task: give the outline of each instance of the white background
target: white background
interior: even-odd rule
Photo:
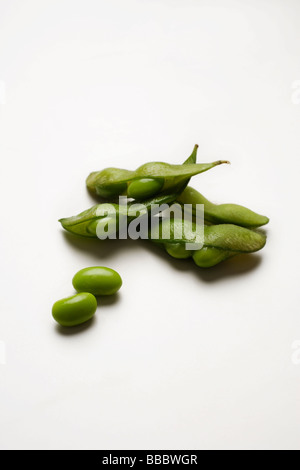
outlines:
[[[300,449],[300,353],[295,342],[300,339],[299,292],[299,260],[300,82],[300,4],[298,0],[43,0],[0,0],[0,103],[1,291],[0,336],[2,356],[0,363],[0,448],[5,449],[144,449]],[[105,242],[84,240],[65,235],[56,220],[73,215],[95,204],[85,188],[85,177],[92,171],[112,166],[134,169],[145,162],[156,160],[179,163],[189,156],[195,143],[199,143],[199,161],[208,162],[221,158],[230,159],[232,165],[217,168],[194,179],[193,185],[215,202],[238,202],[270,217],[267,247],[260,254],[236,259],[208,271],[199,270],[189,261],[173,261],[146,242]],[[92,325],[69,332],[58,328],[50,316],[53,302],[74,293],[70,279],[80,268],[103,264],[120,271],[124,285],[117,300],[103,302]]]

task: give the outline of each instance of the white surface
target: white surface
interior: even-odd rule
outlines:
[[[1,448],[191,449],[300,448],[300,384],[299,249],[300,91],[300,39],[299,26],[300,4],[298,0],[207,1],[201,0],[58,0],[0,0],[0,70],[1,92],[0,118],[1,274],[0,443]],[[102,244],[64,236],[56,219],[80,212],[94,203],[84,188],[88,172],[110,166],[134,168],[147,161],[158,160],[181,163],[191,152],[194,143],[200,144],[200,160],[231,159],[232,167],[220,167],[196,178],[192,185],[217,202],[238,202],[270,216],[268,247],[259,255],[234,261],[207,272],[198,271],[190,262],[171,262],[145,243],[129,242]],[[117,303],[102,305],[92,326],[74,334],[60,331],[50,317],[53,301],[72,294],[71,278],[78,269],[100,263],[119,270],[125,283]]]

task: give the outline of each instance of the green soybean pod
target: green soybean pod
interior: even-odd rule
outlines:
[[[116,293],[120,289],[122,285],[122,281],[121,277],[117,272],[112,269],[105,267],[90,267],[81,270],[74,276],[73,281],[73,285],[77,292],[88,292],[96,296],[103,296],[112,295]]]
[[[204,204],[204,217],[207,222],[214,224],[233,224],[247,228],[257,228],[265,225],[269,223],[269,218],[265,216],[256,213],[246,207],[235,204],[224,204],[216,205],[208,200],[200,193],[191,187],[187,187],[178,198],[178,201],[182,204]]]
[[[127,193],[129,197],[134,199],[141,200],[153,197],[157,194],[163,189],[164,183],[164,178],[141,178],[133,181],[129,184],[128,188]]]
[[[130,191],[132,195],[136,193],[137,199],[150,197],[154,194],[158,194],[162,190],[170,193],[181,192],[190,179],[192,177],[209,170],[221,164],[230,162],[221,160],[210,163],[196,164],[196,158],[198,146],[196,145],[190,158],[182,165],[173,165],[163,162],[150,162],[143,165],[134,171],[116,168],[107,168],[101,171],[91,173],[86,180],[87,187],[91,192],[108,199],[113,198],[121,194],[125,194],[127,187],[136,181],[142,181],[143,189],[138,183],[133,185]],[[148,191],[148,196],[145,195]]]
[[[76,326],[84,323],[90,320],[94,315],[96,311],[97,307],[97,301],[95,297],[91,294],[85,292],[58,301],[53,305],[52,312],[53,317],[61,326],[70,327]]]

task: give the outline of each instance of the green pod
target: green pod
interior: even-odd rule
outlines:
[[[53,318],[62,326],[69,327],[77,326],[86,322],[93,318],[97,308],[97,300],[92,294],[88,293],[81,293],[71,297],[57,301],[53,306],[52,311]]]
[[[107,238],[109,234],[113,238],[117,238],[120,223],[127,225],[137,217],[136,213],[139,207],[141,208],[137,215],[145,215],[151,212],[154,205],[159,207],[164,204],[171,204],[176,200],[177,194],[166,194],[143,202],[142,204],[130,203],[126,205],[120,205],[112,203],[105,203],[96,205],[78,215],[72,217],[60,219],[59,221],[64,229],[69,232],[81,236],[91,238],[97,238],[102,226],[105,230],[107,226]]]
[[[116,216],[107,216],[102,218],[94,220],[88,225],[87,229],[89,233],[95,236],[101,240],[109,238],[112,239],[117,239],[119,230],[119,218]]]
[[[174,251],[185,253],[187,242],[189,245],[189,249],[192,253],[193,258],[196,264],[201,267],[210,267],[215,265],[222,261],[241,253],[253,253],[262,249],[266,243],[266,237],[264,234],[242,227],[230,224],[226,224],[210,226],[204,226],[202,249],[198,249],[198,243],[195,242],[195,234],[200,234],[201,228],[194,222],[177,219],[170,220],[164,219],[160,222],[159,229],[154,232],[149,232],[149,239],[154,242],[168,247],[173,244],[175,245],[181,245],[182,249],[177,246]],[[166,227],[170,227],[170,230],[166,230]]]
[[[87,179],[86,183],[89,190],[98,195],[105,195],[107,191],[108,197],[114,197],[124,193],[125,184],[132,188],[129,192],[133,195],[135,194],[135,185],[131,187],[135,181],[148,180],[145,184],[145,192],[149,190],[149,198],[162,192],[181,192],[191,177],[209,170],[228,161],[218,161],[206,164],[199,164],[195,163],[198,146],[195,146],[191,156],[183,165],[173,165],[162,162],[152,162],[144,164],[134,171],[113,168],[109,168],[101,171],[91,173]],[[137,184],[136,199],[144,200],[147,196],[141,191],[141,187]],[[153,192],[156,188],[157,193]]]
[[[93,193],[105,199],[112,199],[126,193],[127,189],[127,181],[133,176],[131,171],[115,168],[108,168],[99,172],[94,172],[90,174],[87,180],[87,188]],[[99,179],[101,180],[99,183]]]
[[[187,187],[178,198],[178,202],[182,204],[190,204],[194,205],[199,204],[204,204],[204,216],[206,221],[213,224],[233,224],[248,228],[257,228],[268,224],[269,220],[267,217],[256,213],[245,207],[234,204],[226,204],[216,205],[207,200],[204,196],[194,189],[190,187]]]
[[[266,237],[264,234],[242,227],[230,224],[222,224],[224,225],[206,226],[204,229],[204,246],[214,248],[218,248],[229,252],[238,253],[252,253],[260,250],[266,245]]]
[[[60,219],[59,221],[64,229],[71,233],[85,237],[93,238],[97,238],[97,232],[101,231],[101,226],[107,226],[108,233],[107,236],[117,236],[119,228],[120,222],[128,225],[135,217],[130,215],[131,209],[135,203],[130,203],[126,205],[120,205],[112,203],[107,204],[106,203],[96,205],[76,216]],[[153,197],[142,203],[146,207],[146,211],[150,212],[153,205],[157,205],[170,204],[174,203],[179,193],[183,191],[190,181],[190,178],[185,178],[176,186],[174,186],[174,192]],[[112,173],[116,178],[125,177],[129,177],[132,172],[111,168],[102,172],[105,176],[104,180],[108,179]],[[196,163],[197,157],[198,145],[196,145],[191,155],[182,165],[192,165]],[[96,182],[98,173],[92,173],[89,178],[90,180],[90,189],[96,193],[98,189]],[[105,197],[103,192],[101,196]],[[106,185],[106,189],[110,185]]]
[[[72,282],[74,287],[77,292],[88,292],[96,296],[104,296],[113,295],[118,292],[122,285],[122,281],[121,277],[115,270],[105,267],[91,267],[80,270],[74,277]]]
[[[127,188],[127,183],[120,183],[118,184],[109,184],[101,187],[97,187],[97,195],[104,199],[113,199],[123,194],[126,194]]]
[[[176,259],[187,259],[191,257],[193,252],[189,250],[187,250],[183,244],[179,243],[167,243],[164,245],[165,249],[170,256]]]
[[[200,229],[197,224],[189,219],[185,220],[178,218],[164,218],[160,220],[160,221],[158,226],[152,227],[149,231],[149,239],[156,243],[167,245],[180,245],[184,246],[188,243],[189,244],[202,244],[203,241],[201,235]]]
[[[64,229],[74,234],[86,237],[93,238],[97,238],[97,226],[98,222],[112,220],[117,220],[117,219],[122,211],[127,212],[126,206],[120,206],[116,204],[105,204],[96,205],[89,209],[83,212],[78,215],[72,217],[60,219],[59,221]]]

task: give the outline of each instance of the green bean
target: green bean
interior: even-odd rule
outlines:
[[[107,198],[111,198],[126,193],[126,189],[132,187],[128,190],[133,196],[137,195],[139,200],[154,196],[160,193],[171,193],[178,192],[183,190],[183,186],[191,177],[209,170],[228,161],[218,161],[206,164],[197,164],[192,162],[197,154],[198,146],[195,146],[192,156],[182,165],[173,165],[161,162],[153,162],[144,164],[135,171],[131,171],[120,169],[110,168],[97,172],[91,173],[87,179],[87,186],[90,191],[100,196]],[[146,179],[148,186],[146,194],[143,194],[142,188],[137,184]],[[136,194],[131,185],[135,183],[137,190]]]
[[[207,247],[203,247],[201,250],[195,251],[193,255],[193,259],[195,263],[198,267],[205,268],[213,267],[221,262],[226,260],[236,255],[237,253],[224,250],[216,248]]]
[[[164,178],[158,178],[154,179],[152,178],[142,178],[133,181],[129,184],[127,193],[129,198],[137,199],[138,200],[142,200],[153,196],[153,194],[158,194],[162,189],[164,185]]]
[[[178,202],[182,204],[191,204],[195,206],[197,204],[204,204],[204,217],[207,222],[214,224],[233,224],[248,228],[256,228],[267,224],[270,220],[266,217],[258,214],[242,206],[234,204],[225,204],[217,205],[207,200],[204,196],[194,189],[190,187],[187,187],[178,198]],[[195,211],[195,207],[193,207],[193,212]]]
[[[187,250],[183,244],[179,243],[167,243],[164,245],[165,249],[170,256],[176,259],[186,259],[192,257],[193,252],[189,250]]]
[[[71,297],[61,300],[57,302],[53,305],[52,312],[53,318],[62,326],[71,327],[79,325],[86,322],[91,319],[94,315],[96,311],[97,307],[97,300],[92,294],[88,293],[81,293]]]
[[[74,287],[77,292],[88,292],[96,296],[103,296],[112,295],[116,293],[121,288],[122,284],[122,280],[120,276],[117,272],[112,269],[105,267],[92,267],[83,269],[77,273],[74,277],[72,282]]]

